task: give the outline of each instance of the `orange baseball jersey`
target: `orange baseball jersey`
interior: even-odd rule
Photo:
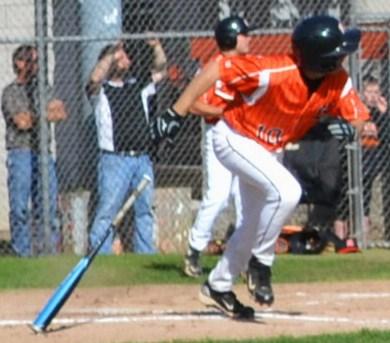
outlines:
[[[214,106],[222,108],[226,108],[228,103],[234,100],[235,92],[228,88],[221,80],[217,80],[213,86],[206,92],[201,96],[200,100],[205,103]],[[215,124],[220,119],[213,116],[204,117],[205,121],[209,124]],[[219,60],[223,58],[223,54],[218,54],[211,60]]]
[[[301,75],[299,70],[291,55],[269,56],[262,56],[247,55],[239,56],[225,57],[219,60],[219,67],[220,79],[233,91],[239,92],[240,96],[236,96],[232,105],[228,105],[224,112],[224,118],[231,127],[242,134],[255,140],[270,150],[275,150],[284,146],[289,142],[296,141],[302,138],[309,129],[315,125],[321,115],[341,116],[348,121],[359,119],[366,120],[370,117],[368,110],[361,100],[352,86],[352,82],[344,69],[326,76],[314,92],[310,92]]]

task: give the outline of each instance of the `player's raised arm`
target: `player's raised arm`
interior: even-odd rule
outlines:
[[[173,106],[169,108],[152,122],[151,127],[151,134],[153,141],[157,143],[165,138],[173,139],[179,130],[184,117],[188,114],[191,107],[195,101],[215,83],[219,78],[219,62],[213,61],[206,66],[189,84],[185,89]]]
[[[212,61],[195,77],[185,89],[181,95],[172,107],[178,115],[186,116],[192,104],[204,93],[218,80],[219,76],[219,67],[217,61]]]
[[[223,108],[221,107],[214,106],[206,103],[200,100],[198,100],[190,106],[190,111],[192,114],[207,118],[218,118],[222,117],[223,112]]]

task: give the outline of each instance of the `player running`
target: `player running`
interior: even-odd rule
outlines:
[[[254,318],[254,308],[240,304],[233,290],[234,279],[246,268],[249,260],[248,289],[256,301],[260,302],[263,288],[257,268],[259,264],[267,266],[269,279],[274,258],[274,246],[282,227],[293,212],[301,198],[301,188],[295,177],[281,164],[281,154],[285,144],[301,139],[318,121],[323,114],[340,117],[348,121],[360,132],[364,131],[369,117],[368,110],[358,96],[347,73],[342,65],[346,56],[356,51],[360,40],[360,31],[356,29],[344,30],[338,20],[330,16],[322,15],[305,18],[295,28],[292,35],[293,54],[261,57],[252,55],[238,56],[226,56],[209,64],[193,79],[173,106],[155,120],[152,126],[152,133],[156,141],[166,137],[173,138],[178,131],[184,117],[197,98],[213,85],[216,80],[220,80],[239,95],[225,110],[223,116],[213,130],[213,145],[216,154],[221,163],[239,178],[242,204],[242,222],[228,242],[225,252],[201,288],[200,300],[207,305],[216,305],[233,318],[250,319]]]
[[[234,100],[235,93],[227,88],[222,81],[218,80],[191,108],[191,112],[203,116],[205,121],[205,135],[202,148],[203,156],[203,166],[206,178],[204,195],[194,223],[190,230],[188,240],[188,247],[185,259],[184,273],[191,277],[198,277],[203,273],[200,261],[200,255],[212,238],[213,225],[217,217],[228,204],[230,195],[234,201],[236,218],[235,227],[239,227],[241,220],[241,202],[237,178],[217,158],[214,151],[212,141],[212,129],[219,120],[225,108]],[[221,20],[215,28],[215,40],[220,51],[214,58],[218,60],[226,56],[245,54],[249,53],[250,36],[248,35],[251,29],[243,18],[234,15]]]

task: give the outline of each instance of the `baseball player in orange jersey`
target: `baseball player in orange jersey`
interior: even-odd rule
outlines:
[[[212,129],[219,120],[225,107],[234,99],[235,93],[224,85],[219,79],[191,108],[191,112],[203,116],[205,121],[205,131],[203,145],[203,165],[206,177],[205,190],[200,207],[193,225],[190,230],[188,240],[188,247],[185,259],[184,273],[191,277],[199,277],[202,273],[202,268],[200,262],[200,255],[212,238],[213,225],[217,217],[228,204],[229,198],[232,197],[234,202],[236,218],[235,227],[239,227],[241,223],[241,202],[237,177],[219,161],[214,152],[212,141]],[[250,37],[248,34],[251,29],[243,18],[234,15],[219,21],[215,29],[215,37],[220,53],[213,59],[220,59],[224,56],[231,56],[241,54],[247,54],[249,50]],[[205,107],[204,103],[212,106]]]
[[[164,138],[173,139],[192,103],[219,79],[238,94],[224,112],[223,117],[213,129],[213,146],[218,159],[239,178],[242,203],[242,223],[229,240],[225,252],[200,289],[200,300],[207,305],[217,306],[233,318],[250,319],[254,318],[254,309],[239,302],[233,290],[234,280],[249,262],[248,277],[248,289],[257,302],[265,286],[257,267],[260,263],[268,268],[269,282],[271,266],[274,260],[274,245],[283,225],[293,212],[301,196],[301,186],[280,161],[281,152],[286,144],[300,139],[324,114],[341,117],[348,121],[360,132],[364,132],[369,116],[368,110],[358,96],[347,73],[341,65],[345,57],[357,50],[360,39],[360,31],[356,29],[344,30],[337,19],[326,15],[304,18],[295,28],[292,35],[293,54],[274,56],[228,56],[207,65],[190,83],[173,106],[155,119],[151,127],[152,136],[156,142]]]

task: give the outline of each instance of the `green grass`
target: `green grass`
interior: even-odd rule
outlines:
[[[324,282],[362,280],[390,280],[390,251],[384,250],[367,250],[362,253],[345,255],[340,255],[331,253],[320,255],[305,256],[299,255],[281,255],[277,257],[273,271],[273,283],[302,282]],[[182,271],[182,255],[141,255],[127,254],[120,256],[98,256],[90,267],[82,281],[79,287],[126,286],[140,284],[199,284],[200,281],[184,277]],[[53,288],[63,279],[78,261],[81,257],[70,255],[25,259],[10,257],[0,257],[0,289],[33,288]],[[213,267],[219,257],[212,256],[203,256],[202,261],[207,272]]]
[[[386,331],[372,330],[365,329],[357,332],[345,334],[330,334],[314,336],[299,337],[283,336],[276,338],[268,338],[252,340],[208,340],[188,341],[174,340],[175,343],[223,343],[262,343],[388,343],[390,340],[390,332]]]

